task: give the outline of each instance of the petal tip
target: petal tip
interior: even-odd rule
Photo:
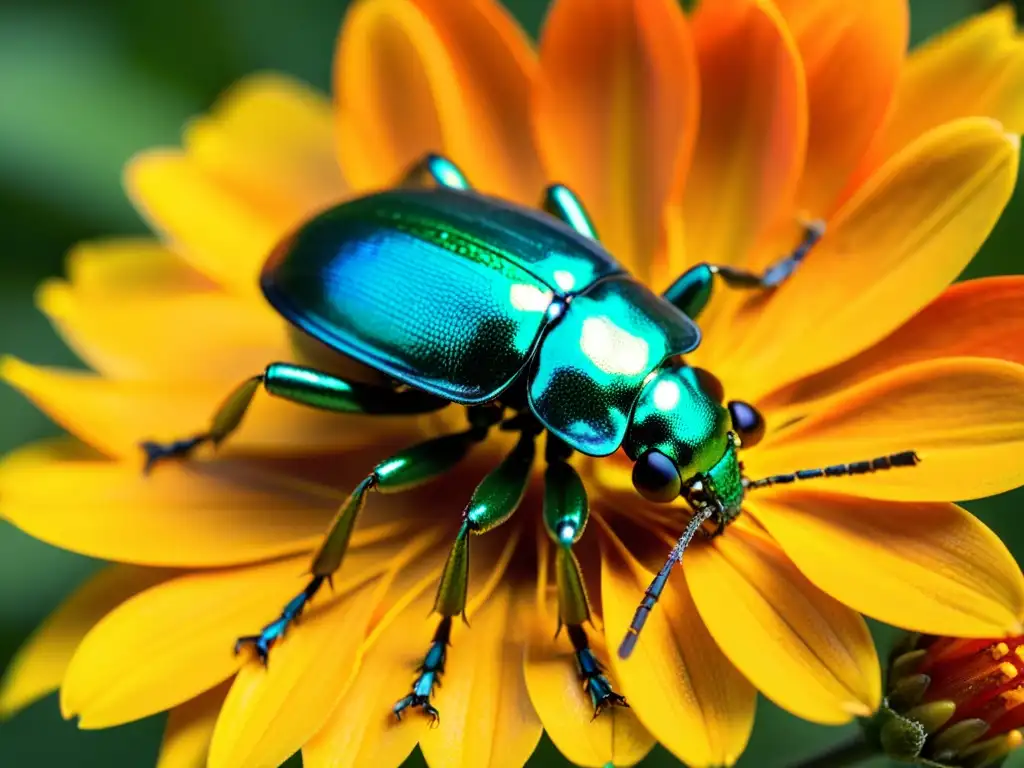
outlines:
[[[37,288],[34,297],[34,303],[39,310],[52,319],[64,319],[68,316],[72,301],[69,286],[65,281],[57,278],[51,278],[43,281]]]
[[[874,713],[877,708],[877,704],[873,706],[859,700],[853,700],[842,703],[841,708],[853,717],[868,717]]]
[[[10,671],[0,684],[0,724],[4,723],[22,709],[32,702],[22,695],[19,694],[14,687]]]
[[[131,156],[124,165],[122,171],[122,185],[129,198],[134,202],[138,201],[139,188],[149,171],[164,164],[185,159],[184,153],[180,150],[172,148],[153,148],[143,150]]]
[[[68,720],[73,720],[78,714],[78,707],[73,704],[66,692],[67,688],[62,688],[59,697],[59,703],[60,713],[63,719]],[[81,727],[81,722],[78,726]]]
[[[29,372],[30,366],[19,358],[8,354],[0,356],[0,379],[15,387],[19,387],[20,383],[24,382],[27,373]]]

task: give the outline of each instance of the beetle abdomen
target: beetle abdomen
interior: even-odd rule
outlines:
[[[493,399],[512,382],[530,358],[555,293],[528,270],[465,235],[439,216],[427,230],[421,220],[415,228],[390,213],[390,207],[368,207],[371,197],[322,213],[279,246],[264,267],[261,283],[269,302],[291,322],[325,344],[406,383],[460,403],[472,404]]]

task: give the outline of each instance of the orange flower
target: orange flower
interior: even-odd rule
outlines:
[[[57,546],[115,562],[61,607],[18,655],[0,696],[7,714],[60,685],[62,711],[85,728],[106,727],[170,709],[160,767],[274,765],[301,748],[306,766],[397,765],[419,743],[431,767],[519,765],[532,753],[543,727],[568,759],[584,765],[635,763],[657,740],[690,765],[731,764],[743,750],[752,727],[756,689],[798,716],[836,724],[876,710],[881,700],[878,658],[860,613],[922,632],[992,638],[1024,630],[1024,580],[1006,549],[986,527],[951,501],[996,494],[1024,484],[1024,277],[975,281],[948,288],[987,237],[1013,189],[1024,110],[1024,60],[1008,8],[996,8],[906,57],[907,8],[894,0],[704,0],[690,17],[672,0],[556,0],[536,54],[509,16],[492,0],[360,0],[348,12],[336,56],[334,107],[292,80],[266,74],[246,80],[186,130],[183,148],[146,152],[127,167],[129,193],[163,239],[84,244],[70,256],[68,279],[43,286],[38,303],[94,373],[43,368],[8,359],[0,372],[76,438],[27,447],[0,468],[0,512],[15,525]],[[474,544],[469,627],[455,626],[434,731],[418,718],[388,719],[432,637],[431,594],[466,500],[509,443],[489,442],[452,476],[404,496],[373,497],[341,570],[263,666],[231,646],[270,620],[306,584],[305,567],[340,500],[376,462],[403,446],[463,423],[458,412],[407,420],[328,415],[259,396],[239,433],[214,457],[141,474],[140,438],[167,440],[195,432],[232,387],[274,360],[340,361],[297,340],[257,293],[256,274],[282,235],[335,202],[391,184],[427,150],[449,154],[482,191],[532,205],[549,179],[568,183],[588,205],[608,249],[656,290],[700,260],[758,270],[795,245],[800,217],[827,219],[827,234],[791,280],[759,301],[721,291],[700,321],[706,339],[691,361],[718,374],[730,397],[757,403],[769,432],[742,457],[751,478],[914,450],[919,466],[758,491],[722,537],[696,542],[674,574],[630,661],[610,658],[610,678],[631,703],[589,722],[593,704],[579,686],[568,640],[552,637],[556,619],[537,479],[512,522]],[[595,520],[578,548],[600,626],[616,645],[653,573],[686,522],[687,509],[650,505],[634,494],[627,461],[579,460]],[[589,632],[604,659],[602,632]]]
[[[1010,752],[1024,744],[1020,729],[1024,726],[1024,684],[1020,681],[1024,668],[1024,637],[1016,636],[1000,640],[971,640],[917,636],[908,638],[895,653],[890,668],[887,711],[879,716],[879,733],[883,745],[890,749],[910,746],[909,752],[892,755],[906,759],[921,759],[925,765],[936,764],[966,768],[980,768],[997,764]]]

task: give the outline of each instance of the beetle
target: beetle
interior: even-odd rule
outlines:
[[[344,501],[313,559],[309,584],[258,634],[239,638],[235,651],[250,645],[265,663],[271,649],[342,562],[353,529],[369,492],[398,492],[445,474],[495,428],[519,433],[514,449],[477,487],[465,509],[441,577],[433,608],[442,616],[410,692],[393,707],[396,715],[413,706],[438,719],[430,698],[446,661],[453,617],[465,614],[470,537],[491,531],[513,515],[525,492],[535,459],[537,437],[546,434],[543,523],[556,548],[559,617],[573,645],[577,670],[597,713],[609,705],[625,705],[591,651],[584,626],[591,611],[573,550],[589,518],[585,487],[569,460],[574,452],[600,458],[621,449],[633,462],[633,486],[648,500],[667,503],[681,497],[692,511],[691,519],[641,601],[618,652],[628,658],[674,567],[695,535],[710,520],[719,534],[739,513],[745,493],[757,488],[806,478],[871,472],[917,463],[913,451],[753,481],[744,477],[737,450],[758,443],[766,427],[756,407],[741,401],[723,402],[721,386],[710,372],[688,366],[682,357],[699,346],[701,335],[695,321],[709,301],[716,280],[736,288],[770,290],[790,276],[824,232],[820,225],[809,225],[798,248],[761,274],[704,263],[691,268],[660,297],[632,277],[602,246],[581,201],[563,184],[549,186],[539,211],[478,194],[451,160],[430,154],[412,168],[400,186],[346,202],[315,216],[282,241],[265,262],[260,284],[269,303],[301,333],[380,374],[384,383],[369,383],[306,366],[274,363],[238,387],[221,406],[207,432],[165,444],[144,441],[147,472],[162,459],[186,456],[203,443],[218,444],[237,428],[257,390],[320,409],[358,414],[423,414],[456,404],[466,407],[467,429],[409,447],[375,466]]]

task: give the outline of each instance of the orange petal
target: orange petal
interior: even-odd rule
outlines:
[[[1024,365],[982,358],[948,358],[912,364],[878,376],[821,402],[814,413],[790,427],[771,434],[743,459],[750,477],[756,478],[801,469],[866,460],[906,450],[914,450],[922,461],[916,466],[847,477],[836,477],[806,481],[810,483],[825,483],[830,490],[892,500],[943,501],[978,498],[1000,493],[1024,485],[1024,467],[1020,459],[1024,443]]]
[[[228,678],[244,663],[246,655],[235,656],[232,651],[236,637],[248,634],[270,620],[290,597],[300,591],[308,580],[306,557],[300,557],[265,565],[182,576],[152,588],[119,605],[88,633],[71,660],[61,691],[61,709],[66,719],[78,715],[80,728],[102,728],[138,719],[184,703]]]
[[[54,611],[19,650],[7,668],[0,691],[0,718],[8,717],[58,688],[76,648],[95,623],[125,600],[169,577],[170,572],[160,569],[151,569],[120,565],[108,568],[95,575],[79,588]]]
[[[872,501],[841,495],[804,490],[760,496],[748,503],[749,511],[764,525],[802,572],[819,588],[856,610],[893,625],[930,634],[988,638],[1024,632],[1024,578],[1010,553],[993,532],[963,509],[951,504]]]
[[[1013,6],[1003,2],[985,13],[970,17],[958,26],[915,49],[908,58],[895,94],[889,118],[855,174],[848,191],[852,192],[890,157],[928,131],[946,122],[967,116],[986,116],[1003,123],[1009,132],[1020,133],[1024,127],[1024,43],[1016,29]]]
[[[742,264],[754,240],[779,216],[790,209],[804,163],[807,135],[807,98],[803,68],[796,47],[780,15],[771,3],[760,0],[702,0],[692,18],[701,77],[700,131],[683,199],[686,251],[691,261],[706,260],[726,264]]]
[[[935,129],[896,157],[836,215],[829,232],[794,275],[757,309],[756,322],[719,375],[750,399],[799,377],[844,360],[885,337],[941,293],[965,267],[990,232],[1013,191],[1018,165],[1018,141],[1004,134],[1000,125],[984,118],[970,118]]]
[[[885,117],[902,68],[909,32],[909,11],[906,0],[869,0],[853,3],[846,0],[774,0],[795,39],[806,73],[808,94],[809,126],[806,166],[797,197],[797,209],[806,215],[821,216],[829,214],[836,197],[861,159]]]
[[[285,483],[257,466],[181,465],[167,464],[145,477],[136,464],[93,460],[66,460],[59,455],[59,446],[51,450],[30,449],[32,455],[13,454],[0,465],[0,509],[5,519],[36,538],[59,547],[98,558],[149,565],[204,567],[239,564],[314,549],[340,500],[336,495]]]
[[[726,656],[758,689],[779,706],[806,720],[836,725],[873,712],[881,701],[879,664],[871,636],[861,617],[809,583],[771,540],[735,523],[726,534],[715,539],[712,545],[695,547],[688,551],[683,565],[693,598],[702,619]]]
[[[258,290],[258,274],[266,258],[277,243],[306,217],[314,212],[261,204],[250,190],[230,186],[208,170],[196,159],[175,150],[152,150],[138,155],[130,161],[125,170],[125,184],[135,206],[146,218],[154,229],[166,236],[178,252],[197,270],[220,285],[243,294],[255,294]]]
[[[518,768],[526,763],[541,738],[541,725],[527,692],[522,663],[526,623],[524,616],[532,613],[533,601],[522,595],[515,597],[509,587],[499,587],[473,614],[471,628],[457,627],[453,629],[453,649],[445,669],[444,684],[435,697],[442,719],[441,726],[422,732],[420,743],[426,761],[433,768]]]
[[[524,662],[525,679],[531,701],[549,737],[562,754],[573,764],[584,766],[604,766],[609,763],[619,766],[628,766],[640,761],[653,747],[655,740],[641,724],[631,709],[615,707],[593,720],[593,706],[589,697],[583,690],[577,675],[571,644],[563,631],[557,639],[553,633],[558,624],[556,602],[553,596],[543,606],[534,604],[530,616]],[[601,632],[589,631],[587,636],[596,655],[603,664],[608,657]]]
[[[227,387],[263,368],[268,362],[289,359],[292,355],[284,321],[262,303],[214,291],[195,292],[155,297],[148,293],[138,293],[125,289],[115,302],[104,296],[92,296],[61,280],[49,280],[37,292],[37,303],[72,349],[97,372],[117,378],[148,379],[216,378],[225,380]]]
[[[955,283],[916,315],[886,338],[845,362],[796,382],[767,397],[760,405],[767,411],[792,405],[795,411],[805,412],[809,404],[902,365],[942,357],[970,356],[998,358],[1024,364],[1024,276],[1000,276]]]
[[[94,300],[118,299],[127,294],[147,295],[154,298],[182,293],[209,290],[215,286],[173,252],[155,240],[136,238],[115,238],[81,243],[73,248],[67,257],[66,270],[70,281],[78,295]]]
[[[378,580],[343,596],[319,594],[305,614],[301,626],[292,631],[286,640],[273,649],[269,665],[265,667],[254,661],[241,668],[229,692],[216,725],[208,759],[209,768],[231,768],[235,766],[279,765],[298,750],[319,730],[343,695],[360,659],[359,649],[386,583]],[[350,571],[351,555],[343,566]]]
[[[220,97],[210,114],[193,121],[185,131],[184,143],[187,154],[216,178],[266,206],[295,212],[299,215],[320,209],[344,197],[347,191],[334,152],[332,105],[328,99],[302,83],[279,74],[266,73],[246,77]]]
[[[560,0],[553,5],[544,26],[541,45],[541,76],[534,102],[534,128],[549,177],[573,187],[589,209],[603,244],[619,259],[642,277],[648,278],[652,262],[662,247],[662,212],[672,188],[683,184],[696,136],[700,100],[696,56],[686,20],[676,0],[613,0],[596,4],[589,0]]]
[[[217,408],[233,387],[217,381],[181,383],[129,381],[114,381],[72,370],[36,367],[10,357],[0,360],[0,377],[22,392],[54,420],[70,432],[109,456],[137,459],[141,468],[140,440],[167,441],[204,431]],[[305,454],[376,443],[385,435],[415,435],[415,420],[333,414],[308,408],[258,393],[241,428],[222,447],[222,453],[282,453]]]
[[[428,152],[444,152],[462,167],[472,183],[484,191],[523,202],[535,202],[543,182],[528,126],[528,100],[537,64],[524,35],[500,4],[491,0],[466,0],[454,3],[441,0],[365,0],[350,7],[339,37],[334,66],[340,156],[348,181],[359,190],[393,185],[411,164]]]
[[[655,610],[651,614],[632,658],[624,662],[615,654],[611,656],[612,668],[630,705],[659,742],[690,766],[733,765],[745,747],[753,726],[756,690],[726,659],[700,620],[681,569],[676,569]],[[610,646],[618,644],[654,574],[645,570],[617,541],[603,548],[602,587],[603,616]]]
[[[217,717],[228,690],[228,684],[222,684],[175,708],[171,712],[166,725],[156,768],[205,768],[210,742]]]

